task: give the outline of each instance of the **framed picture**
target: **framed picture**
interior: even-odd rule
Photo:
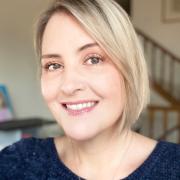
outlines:
[[[162,5],[162,17],[164,22],[175,22],[180,21],[180,0],[163,0],[161,1]]]
[[[11,120],[13,117],[13,110],[12,105],[10,101],[10,99],[6,86],[0,84],[0,122],[5,122],[3,121]]]

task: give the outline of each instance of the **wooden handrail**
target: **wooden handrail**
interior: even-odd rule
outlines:
[[[170,55],[168,56],[172,57],[173,60],[179,62],[180,64],[180,58],[175,55],[164,47],[165,46],[160,45],[160,43],[159,43],[155,40],[140,30],[141,29],[136,28],[136,32],[140,35],[144,37],[145,39],[149,41],[153,44],[155,44],[153,45],[161,49],[164,53]]]
[[[168,135],[174,132],[174,131],[178,131],[179,134],[177,138],[178,138],[178,143],[180,143],[180,106],[165,106],[149,105],[147,109],[148,110],[149,122],[149,133],[150,137],[151,137],[155,138],[155,129],[154,128],[156,124],[155,124],[157,119],[156,118],[156,113],[162,112],[162,119],[161,117],[162,122],[163,132],[160,136],[161,137],[156,137],[156,139],[160,140],[165,139],[167,139]],[[178,115],[177,118],[176,124],[174,126],[169,128],[169,123],[170,125],[171,120],[168,115],[173,112],[174,112]]]
[[[180,105],[180,95],[178,98],[178,95],[180,92],[178,93],[180,84],[177,80],[177,76],[178,72],[177,67],[180,69],[180,59],[152,38],[150,37],[140,30],[136,28],[137,33],[142,41],[145,53],[146,56],[147,54],[147,59],[149,63],[149,68],[151,84],[154,90],[157,92],[168,101],[173,105]]]
[[[179,111],[180,113],[180,106],[164,106],[154,105],[150,105],[149,104],[148,109],[158,111]]]
[[[173,133],[174,131],[178,131],[178,143],[180,143],[180,97],[177,96],[177,90],[180,91],[180,89],[178,89],[178,85],[180,85],[180,83],[176,81],[177,75],[179,71],[176,71],[178,66],[179,68],[180,66],[180,58],[175,55],[161,45],[155,40],[140,30],[136,28],[137,33],[139,36],[144,48],[145,54],[149,63],[150,77],[151,85],[154,89],[157,92],[169,102],[170,102],[170,106],[165,106],[149,105],[147,109],[148,110],[149,128],[149,133],[150,137],[157,138],[158,140],[161,139],[165,139],[167,138],[169,134]],[[157,114],[161,113],[160,119],[161,123],[162,133],[159,137],[155,137],[155,126],[157,122]],[[173,112],[177,114],[176,124],[172,127],[170,116],[170,114]]]
[[[157,139],[160,140],[166,139],[167,136],[177,130],[180,130],[180,126],[178,125],[174,127],[169,129],[162,135]],[[180,144],[180,141],[179,142]]]

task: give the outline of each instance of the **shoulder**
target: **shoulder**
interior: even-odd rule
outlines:
[[[22,171],[31,167],[32,167],[32,164],[35,167],[37,167],[40,162],[44,160],[48,153],[48,144],[50,143],[50,139],[45,139],[27,138],[29,139],[24,139],[17,142],[5,148],[1,151],[0,152],[0,177],[7,177],[5,176],[11,177],[11,173],[14,177],[14,175],[18,176],[18,174],[22,173]],[[36,160],[38,159],[39,161]]]
[[[137,179],[139,180],[143,180],[145,179],[152,180],[156,179],[161,180],[167,179],[174,180],[180,179],[180,145],[168,142],[163,141],[159,141],[161,142],[158,142],[151,153],[141,166],[140,166],[126,179],[131,180]]]
[[[157,146],[154,152],[154,156],[152,156],[154,161],[154,168],[153,168],[156,173],[163,177],[167,177],[170,179],[176,179],[180,178],[180,173],[179,175],[180,169],[180,145],[168,142],[162,141],[160,141]]]
[[[22,156],[22,155],[26,155],[33,152],[33,151],[35,152],[42,151],[45,146],[49,143],[50,139],[46,139],[30,138],[26,138],[28,139],[23,139],[9,146],[8,146],[2,150],[0,152],[0,158],[6,157],[10,157],[15,155],[18,156],[18,154]]]
[[[166,156],[168,158],[166,159],[172,160],[176,161],[175,162],[180,159],[180,145],[178,144],[172,143],[170,142],[160,141],[157,147],[158,151],[164,155],[162,156]]]

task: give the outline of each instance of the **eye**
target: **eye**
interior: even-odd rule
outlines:
[[[63,68],[63,66],[61,64],[57,63],[49,63],[45,65],[45,70],[50,71],[55,71],[55,70]]]
[[[95,65],[100,63],[104,61],[103,60],[101,56],[96,54],[92,54],[94,55],[88,55],[90,56],[86,57],[85,63],[89,65]]]

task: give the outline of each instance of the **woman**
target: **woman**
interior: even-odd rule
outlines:
[[[1,179],[38,179],[90,179],[94,180],[139,179],[180,179],[180,147],[175,144],[164,142],[159,142],[143,136],[132,131],[131,128],[148,102],[149,96],[148,78],[145,61],[134,30],[125,12],[112,0],[107,1],[101,0],[56,0],[42,15],[38,21],[36,41],[37,52],[41,60],[41,84],[43,96],[49,108],[59,125],[60,125],[66,134],[62,137],[43,139],[31,139],[23,140],[11,146],[4,149],[0,154],[0,159],[1,163],[0,168]]]

